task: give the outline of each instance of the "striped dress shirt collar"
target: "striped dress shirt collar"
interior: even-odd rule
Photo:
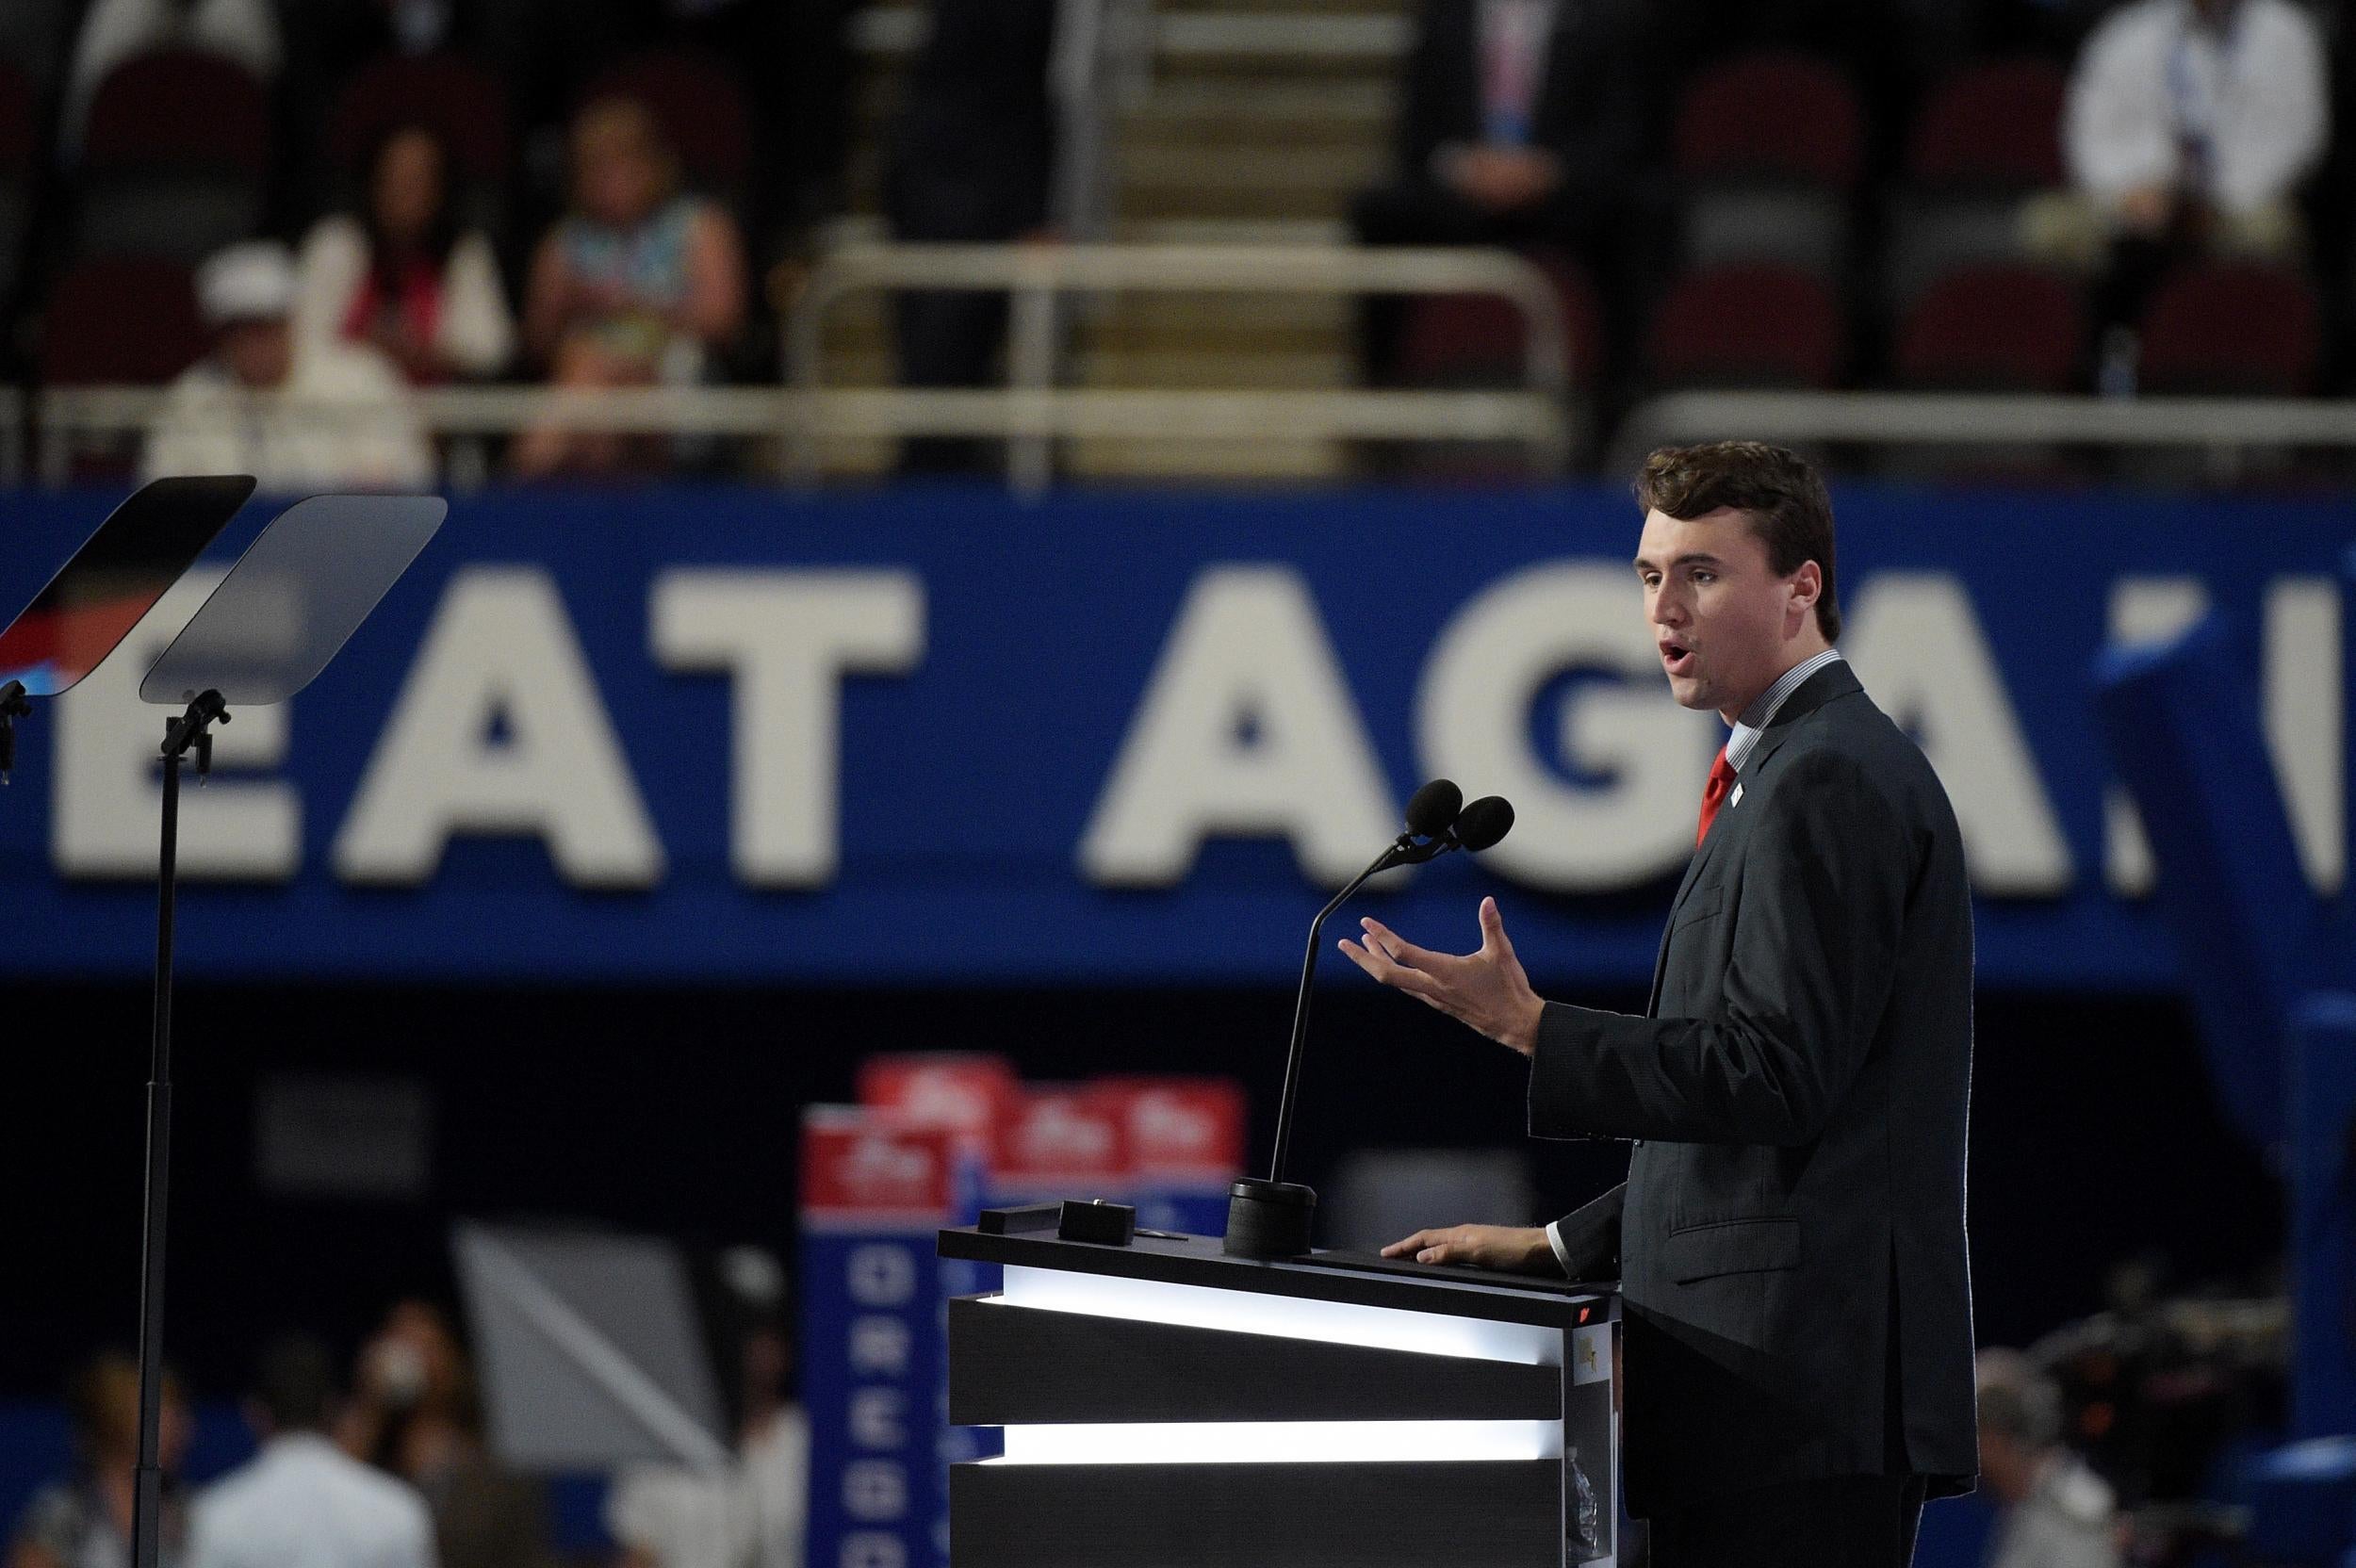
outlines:
[[[1838,648],[1828,648],[1792,667],[1748,706],[1733,727],[1724,749],[1729,767],[1738,774],[1788,698],[1813,675],[1829,664],[1843,660]]]

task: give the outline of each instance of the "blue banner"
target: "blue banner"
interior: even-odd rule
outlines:
[[[1481,862],[1445,861],[1368,891],[1368,907],[1425,943],[1473,945],[1476,898],[1497,892],[1521,956],[1544,984],[1644,984],[1721,724],[1671,703],[1629,563],[1641,520],[1620,489],[1531,493],[1068,494],[1028,506],[991,490],[908,489],[808,498],[733,489],[495,494],[460,498],[441,534],[319,682],[284,707],[236,711],[209,784],[187,793],[179,951],[186,972],[209,976],[904,983],[1289,983],[1308,914],[1392,835],[1406,795],[1432,774],[1515,800],[1521,825]],[[2174,958],[2147,901],[2150,857],[2091,723],[2090,664],[2107,641],[2156,637],[2217,610],[2244,636],[2303,866],[2317,894],[2337,890],[2346,856],[2337,564],[2356,524],[2345,502],[1848,490],[1838,495],[1845,650],[1874,697],[1919,736],[1955,797],[1975,878],[1982,980],[2008,987],[2165,988]],[[16,783],[0,799],[0,972],[134,976],[151,957],[160,710],[135,700],[140,664],[197,600],[178,595],[92,679],[22,724]],[[21,605],[110,506],[111,495],[13,496],[0,603]],[[233,553],[276,508],[254,502],[222,541]]]
[[[945,1131],[907,1125],[886,1113],[857,1107],[811,1106],[803,1114],[799,1354],[802,1399],[810,1423],[810,1461],[805,1560],[809,1568],[917,1568],[947,1561],[945,1296],[936,1237],[967,1205],[957,1192],[955,1138]]]

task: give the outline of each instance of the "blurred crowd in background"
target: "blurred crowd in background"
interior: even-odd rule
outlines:
[[[411,484],[432,461],[425,430],[398,413],[403,388],[494,381],[586,387],[775,382],[779,321],[810,261],[859,221],[902,241],[1008,242],[1060,234],[1055,60],[1072,43],[1070,0],[929,0],[897,88],[859,113],[847,0],[13,0],[0,26],[0,355],[25,385],[173,384],[144,466],[182,468],[236,451],[270,476]],[[2336,392],[2350,379],[2349,117],[2332,112],[2356,57],[2339,6],[2298,0],[1952,0],[1636,4],[1629,0],[1429,0],[1399,66],[1389,171],[1330,218],[1334,236],[1375,245],[1510,246],[1541,264],[1562,296],[1575,377],[1606,414],[1648,392],[1689,385],[2284,394]],[[1440,299],[1367,305],[1358,354],[1368,385],[1455,385],[1499,374],[1520,340]],[[990,385],[1006,326],[1004,297],[940,292],[898,301],[892,357],[908,386]],[[551,428],[516,433],[498,460],[518,477],[711,465],[712,448],[586,436]],[[322,433],[240,427],[221,394],[258,385],[371,411]],[[972,443],[929,439],[903,452],[906,468],[965,467],[985,460]]]
[[[508,1467],[493,1451],[474,1357],[451,1312],[420,1298],[398,1301],[346,1362],[319,1336],[289,1331],[255,1340],[250,1381],[233,1417],[205,1433],[177,1375],[165,1371],[159,1459],[166,1478],[161,1559],[164,1568],[542,1568],[592,1560],[610,1568],[801,1568],[808,1436],[800,1410],[790,1399],[792,1355],[781,1271],[771,1253],[745,1247],[721,1259],[706,1315],[714,1364],[736,1374],[721,1389],[736,1448],[725,1470],[642,1463],[564,1487]],[[128,1568],[138,1444],[139,1369],[128,1354],[109,1349],[74,1371],[66,1395],[71,1422],[71,1460],[24,1503],[10,1524],[6,1568]]]

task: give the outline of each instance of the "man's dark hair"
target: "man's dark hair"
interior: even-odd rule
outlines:
[[[274,1340],[263,1352],[257,1366],[255,1396],[276,1432],[319,1431],[327,1427],[336,1393],[332,1359],[325,1346],[310,1336],[289,1335]]]
[[[1824,585],[1815,608],[1819,625],[1828,643],[1838,640],[1842,623],[1836,590],[1834,526],[1830,502],[1823,479],[1808,462],[1786,449],[1753,441],[1726,441],[1678,448],[1662,448],[1650,453],[1635,483],[1635,496],[1641,507],[1686,521],[1727,507],[1744,512],[1767,551],[1771,570],[1786,577],[1812,559],[1820,565]]]

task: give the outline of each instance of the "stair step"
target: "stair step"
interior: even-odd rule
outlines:
[[[1072,378],[1074,384],[1095,388],[1250,389],[1316,390],[1343,388],[1351,384],[1350,366],[1337,348],[1320,351],[1267,352],[1248,355],[1170,348],[1112,348],[1100,344],[1079,355]]]
[[[1234,442],[1207,441],[1152,441],[1103,438],[1067,443],[1063,449],[1064,471],[1075,479],[1175,479],[1331,482],[1349,473],[1349,453],[1342,443],[1317,440]]]

